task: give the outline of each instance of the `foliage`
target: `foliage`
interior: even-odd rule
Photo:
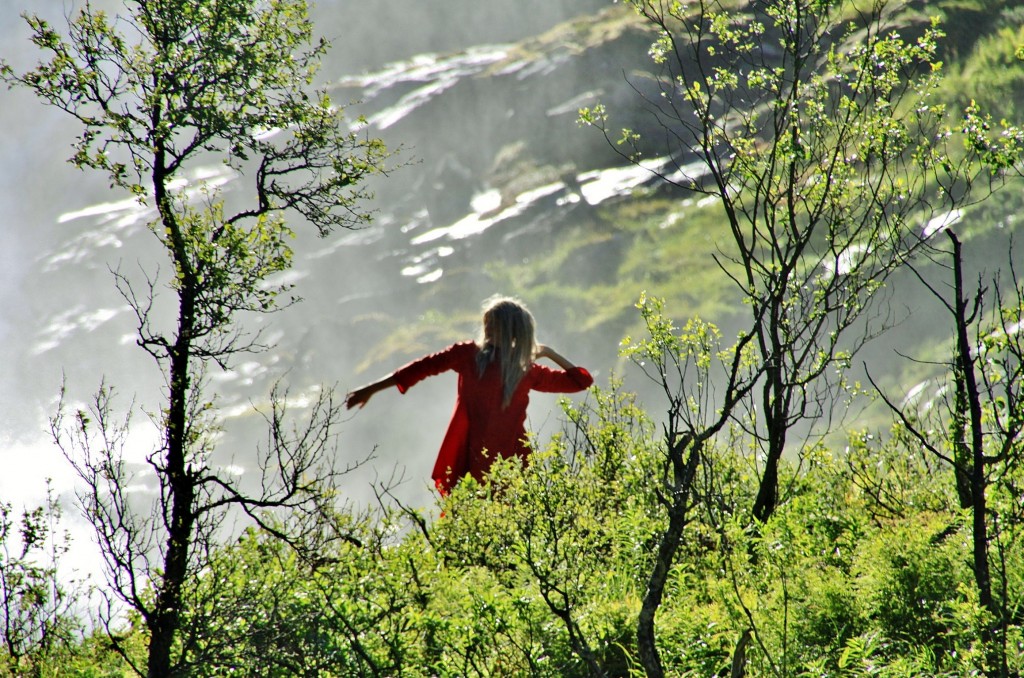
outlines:
[[[57,675],[47,668],[70,659],[83,631],[80,606],[88,591],[75,588],[81,583],[58,569],[65,564],[70,542],[68,535],[62,531],[62,508],[48,485],[45,504],[23,512],[17,524],[10,504],[0,502],[0,627],[4,644],[0,650],[0,675],[44,676]]]
[[[1019,509],[1002,501],[1008,483],[1014,494],[1024,466],[1021,445],[1024,426],[1022,379],[1024,375],[1024,341],[1021,337],[1021,319],[1024,306],[1024,285],[1019,288],[1011,249],[1009,260],[1010,284],[1004,283],[997,273],[987,288],[980,277],[973,295],[967,286],[962,243],[953,231],[947,233],[951,248],[945,252],[936,244],[933,255],[949,259],[952,283],[947,290],[926,284],[930,293],[941,300],[955,331],[945,388],[933,400],[938,407],[926,409],[911,401],[898,405],[883,396],[889,406],[921,447],[953,468],[958,505],[970,515],[972,552],[971,570],[978,603],[988,619],[982,638],[987,655],[982,668],[995,675],[1009,675],[1010,635],[1008,625],[1017,615],[1016,586],[1005,567],[1007,556],[1017,556],[1011,544],[1019,526]]]
[[[605,390],[594,388],[584,402],[566,406],[564,431],[526,467],[499,461],[485,485],[466,479],[440,504],[441,516],[432,521],[408,508],[389,509],[359,529],[363,541],[334,551],[313,571],[256,531],[218,559],[230,574],[210,578],[249,582],[209,607],[240,632],[221,645],[222,627],[197,639],[196,651],[213,645],[228,653],[220,666],[237,666],[241,674],[274,675],[269,663],[291,658],[290,673],[338,668],[370,675],[634,675],[641,663],[636,624],[653,581],[649,578],[675,506],[659,493],[673,467],[656,425],[618,381]],[[703,676],[744,669],[747,675],[982,675],[988,671],[991,618],[973,586],[971,529],[956,499],[953,468],[931,454],[900,424],[887,435],[852,433],[845,449],[817,446],[799,465],[782,464],[788,499],[755,530],[739,508],[755,496],[759,481],[733,431],[721,428],[701,454],[676,551],[671,556],[658,615],[658,648],[667,674]],[[656,377],[678,369],[690,385],[711,363],[714,328],[696,321],[679,330],[664,319],[655,300],[641,301],[650,337],[627,343],[627,351]],[[1006,518],[1000,579],[1018,611],[1024,568],[1015,536],[1017,503],[998,504]],[[1020,615],[1005,624],[1008,669],[1017,672],[1023,660]],[[715,409],[684,398],[686,421],[695,428]],[[264,604],[240,608],[231,601],[255,599]]]
[[[210,629],[193,637],[193,651],[208,660],[208,675],[259,675],[626,676],[640,673],[635,628],[658,538],[667,521],[667,510],[649,491],[664,464],[655,427],[631,395],[615,385],[609,390],[594,389],[585,402],[568,407],[565,433],[526,468],[501,462],[488,483],[462,482],[437,508],[443,513],[432,520],[409,508],[389,508],[357,530],[363,541],[339,546],[312,569],[267,535],[254,530],[218,554],[214,571],[198,584],[218,593],[189,627]],[[789,497],[759,531],[705,510],[694,512],[671,568],[659,617],[658,641],[668,674],[686,676],[728,675],[739,638],[750,633],[744,657],[748,676],[787,675],[983,675],[986,614],[972,588],[970,531],[950,491],[952,471],[907,448],[908,437],[856,435],[849,449],[818,449],[804,468],[784,467],[793,484]],[[725,447],[709,452],[708,464],[718,470],[722,503],[750,500],[758,484],[740,455]],[[1016,582],[1024,575],[1024,562],[1009,557],[1005,564]],[[1024,653],[1019,648],[1009,664],[1020,668]],[[1019,639],[1019,620],[1007,632]]]
[[[269,531],[252,529],[215,552],[202,576],[190,581],[180,643],[196,675],[623,676],[639,674],[636,626],[659,537],[668,523],[668,509],[651,489],[663,482],[666,457],[657,427],[633,396],[615,382],[607,390],[594,388],[583,402],[566,406],[564,432],[526,468],[500,462],[487,484],[465,481],[435,508],[435,518],[388,502],[374,518],[341,513],[352,539],[323,549],[316,561],[300,559]],[[987,614],[972,587],[970,526],[956,500],[951,466],[937,461],[898,426],[889,435],[855,433],[846,448],[817,447],[800,468],[785,462],[782,471],[791,491],[770,519],[753,531],[736,509],[756,494],[757,476],[727,430],[704,456],[706,482],[696,485],[700,503],[691,511],[668,575],[656,636],[667,674],[685,676],[728,675],[742,637],[746,676],[984,675]],[[1015,531],[1004,533],[1006,589],[1019,611],[1024,568]],[[1010,670],[1024,669],[1019,612],[1007,626]],[[1007,510],[1019,506],[1019,495],[998,499]]]
[[[110,15],[88,3],[68,19],[66,36],[35,15],[25,15],[34,43],[47,57],[22,74],[2,62],[0,74],[8,85],[24,87],[47,104],[70,115],[81,127],[70,163],[106,174],[112,188],[132,193],[154,216],[149,226],[166,266],[132,274],[116,269],[115,282],[137,321],[137,344],[151,355],[167,386],[162,402],[148,411],[162,439],[151,449],[138,451],[157,481],[157,499],[143,508],[128,498],[134,477],[124,459],[132,412],[117,416],[113,388],[102,384],[91,405],[69,416],[63,398],[51,425],[53,437],[86,485],[79,498],[104,550],[111,593],[140,616],[148,634],[148,656],[140,657],[117,635],[113,600],[101,619],[115,648],[137,673],[159,676],[188,672],[191,655],[188,632],[180,637],[182,619],[198,601],[184,601],[189,582],[202,576],[219,529],[233,509],[307,555],[332,536],[329,510],[336,498],[333,485],[340,472],[328,456],[338,412],[330,391],[320,391],[302,417],[287,418],[287,393],[274,389],[266,419],[268,440],[257,456],[261,474],[253,488],[209,461],[221,430],[206,376],[212,366],[228,369],[235,355],[264,350],[260,334],[245,331],[240,315],[273,312],[295,301],[274,276],[291,268],[293,230],[285,219],[302,219],[324,237],[336,228],[363,225],[370,216],[359,208],[364,178],[380,169],[386,153],[381,143],[352,132],[324,90],[312,87],[327,42],[315,40],[304,0],[252,3],[239,0],[125,0],[124,14]],[[158,300],[162,286],[173,293],[169,314]],[[241,185],[229,200],[222,186],[230,181]],[[273,511],[288,514],[277,523]]]

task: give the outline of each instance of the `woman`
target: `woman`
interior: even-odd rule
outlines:
[[[549,347],[535,343],[533,316],[519,301],[505,297],[494,297],[485,304],[482,321],[482,333],[478,341],[456,343],[441,351],[410,362],[384,378],[355,390],[346,396],[347,408],[362,407],[378,391],[394,386],[402,393],[424,378],[450,370],[458,372],[458,390],[454,412],[432,473],[432,480],[444,496],[458,480],[468,474],[481,481],[497,457],[519,457],[525,464],[529,451],[526,442],[525,422],[530,390],[558,393],[583,391],[594,382],[586,368],[578,367]],[[533,359],[548,358],[562,369],[557,370],[536,364]]]

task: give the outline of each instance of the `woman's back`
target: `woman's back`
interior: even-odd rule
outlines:
[[[581,391],[594,382],[587,370],[576,366],[550,348],[535,343],[533,317],[519,302],[505,297],[490,300],[484,311],[481,336],[479,342],[459,342],[445,349],[410,362],[386,377],[352,392],[347,397],[347,407],[363,406],[376,391],[395,385],[402,394],[422,379],[447,371],[455,371],[459,378],[455,408],[432,474],[435,484],[445,494],[457,480],[469,474],[481,481],[497,457],[517,457],[526,462],[529,452],[526,442],[525,423],[530,390],[563,393]],[[562,369],[552,369],[533,362],[534,358],[549,358]]]

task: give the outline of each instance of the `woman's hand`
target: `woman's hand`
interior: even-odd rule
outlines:
[[[346,396],[346,407],[349,409],[356,407],[362,408],[369,400],[373,393],[373,391],[368,387],[363,387],[350,392]]]
[[[574,368],[574,364],[549,346],[542,344],[537,344],[536,359],[546,358],[555,363],[564,370],[568,370]]]
[[[362,408],[370,399],[373,395],[379,391],[396,385],[394,374],[392,374],[379,380],[349,392],[346,396],[346,407],[349,409],[356,407]]]

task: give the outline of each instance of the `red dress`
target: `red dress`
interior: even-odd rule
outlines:
[[[476,357],[479,349],[475,342],[462,342],[409,363],[393,373],[399,391],[403,393],[422,379],[450,370],[458,373],[458,393],[453,414],[432,473],[432,478],[441,493],[446,494],[457,481],[468,473],[480,481],[498,455],[507,458],[514,455],[526,460],[529,450],[526,444],[525,420],[530,390],[555,393],[569,393],[584,390],[594,382],[587,369],[577,367],[567,370],[553,369],[533,363],[518,385],[507,408],[502,407],[503,394],[499,363],[493,360],[479,376]]]

